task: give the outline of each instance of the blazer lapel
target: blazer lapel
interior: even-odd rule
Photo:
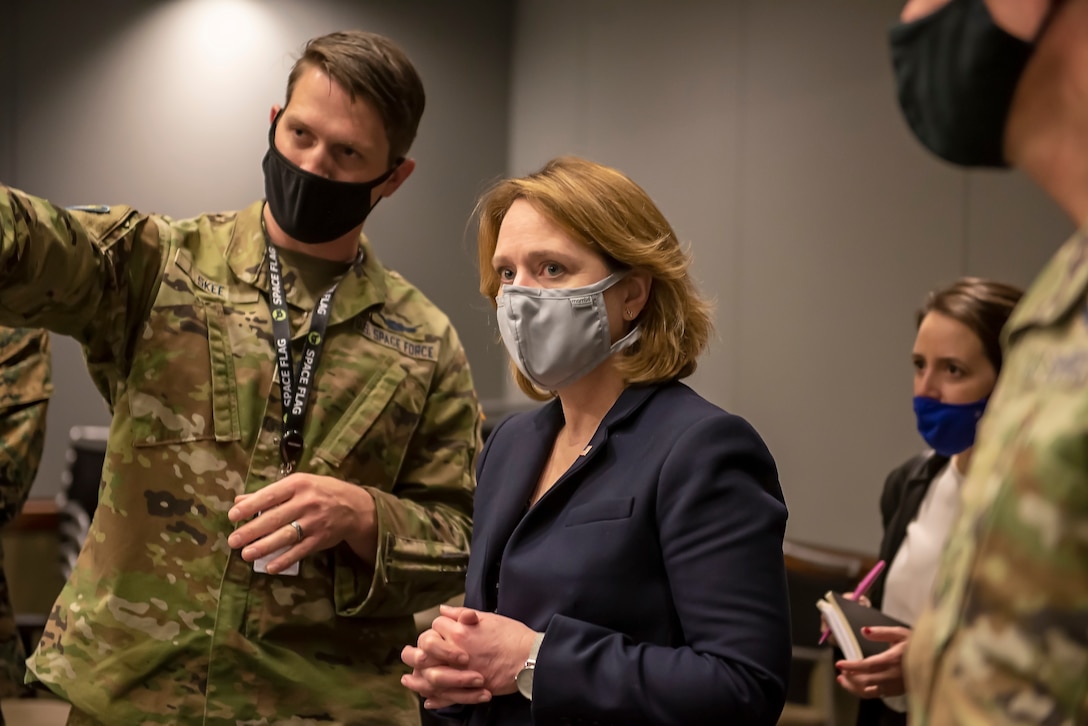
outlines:
[[[506,447],[517,447],[517,452],[495,452],[496,460],[502,463],[486,472],[489,478],[498,477],[501,484],[487,491],[494,500],[487,515],[487,538],[479,544],[482,556],[480,602],[489,610],[497,607],[497,586],[502,558],[509,544],[519,536],[519,532],[537,523],[550,521],[563,506],[564,493],[584,479],[583,471],[607,446],[610,432],[635,413],[661,386],[642,386],[627,388],[600,423],[585,452],[532,509],[528,509],[529,502],[554,443],[556,436],[564,421],[560,402],[555,400],[535,411],[516,430],[502,433],[513,436],[501,444]]]
[[[516,432],[516,440],[502,442],[505,447],[517,447],[518,453],[497,452],[502,463],[496,470],[487,472],[489,477],[500,477],[500,485],[489,490],[489,494],[495,498],[489,517],[489,534],[483,550],[484,562],[489,572],[499,561],[511,534],[525,514],[531,496],[546,462],[557,433],[563,422],[562,410],[558,399],[529,414],[529,420]]]
[[[582,455],[577,458],[566,472],[562,474],[555,484],[541,499],[525,519],[531,523],[540,517],[547,518],[557,507],[561,509],[572,487],[577,487],[585,479],[584,471],[589,465],[609,444],[611,433],[632,417],[661,386],[639,386],[626,388],[602,420]],[[533,485],[537,482],[557,432],[563,422],[561,408],[558,408],[557,419],[554,423],[555,427],[547,438],[547,445],[532,474]],[[526,503],[531,494],[531,490],[524,495]]]

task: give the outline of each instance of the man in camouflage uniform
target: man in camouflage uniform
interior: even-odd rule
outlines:
[[[1088,278],[1088,0],[951,0],[914,0],[904,8],[897,62],[901,100],[917,135],[944,158],[966,164],[1000,160],[1017,165],[1043,187],[1080,227],[1037,279],[1006,326],[1007,360],[985,414],[964,488],[962,515],[953,529],[928,609],[917,621],[907,650],[906,673],[912,724],[1088,724]],[[937,33],[923,55],[911,55],[909,33]],[[955,135],[956,111],[972,120]],[[985,150],[987,129],[993,132],[992,150]],[[924,82],[930,91],[913,98]],[[919,84],[911,87],[911,67]]]
[[[464,351],[447,317],[402,277],[381,267],[361,229],[371,206],[403,184],[416,165],[407,157],[424,104],[421,80],[402,50],[380,35],[352,31],[312,39],[289,76],[286,107],[273,106],[265,167],[266,200],[234,213],[177,221],[122,206],[65,210],[13,189],[0,195],[0,320],[41,325],[80,340],[93,378],[114,411],[99,503],[84,549],[49,618],[44,637],[27,664],[32,676],[74,705],[69,723],[134,724],[418,724],[418,701],[400,683],[399,650],[415,636],[412,614],[461,592],[470,538],[474,462],[479,440],[479,409]]]
[[[35,478],[43,449],[48,401],[52,391],[50,376],[50,350],[48,333],[43,330],[0,328],[0,525],[7,525],[19,514]],[[17,629],[6,577],[3,571],[3,552],[0,546],[0,697],[14,697],[24,694],[25,652]]]

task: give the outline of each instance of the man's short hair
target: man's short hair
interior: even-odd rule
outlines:
[[[361,97],[373,106],[382,119],[390,150],[390,163],[405,156],[414,141],[425,104],[425,95],[421,79],[406,54],[388,38],[374,33],[355,30],[330,33],[310,40],[289,73],[285,100],[289,104],[295,84],[306,68],[318,68],[348,92],[353,101]]]

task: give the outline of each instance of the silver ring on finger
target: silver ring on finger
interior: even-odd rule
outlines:
[[[294,520],[288,524],[295,530],[297,537],[297,542],[301,542],[304,538],[304,532],[302,527],[298,521]]]

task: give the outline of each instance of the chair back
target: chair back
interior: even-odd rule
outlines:
[[[829,547],[787,540],[783,545],[789,591],[793,648],[793,655],[787,705],[779,722],[780,726],[833,726],[839,723],[852,723],[852,712],[856,712],[856,700],[837,687],[831,647],[818,645],[821,634],[820,614],[815,603],[829,591],[850,592],[876,560],[870,556]]]

